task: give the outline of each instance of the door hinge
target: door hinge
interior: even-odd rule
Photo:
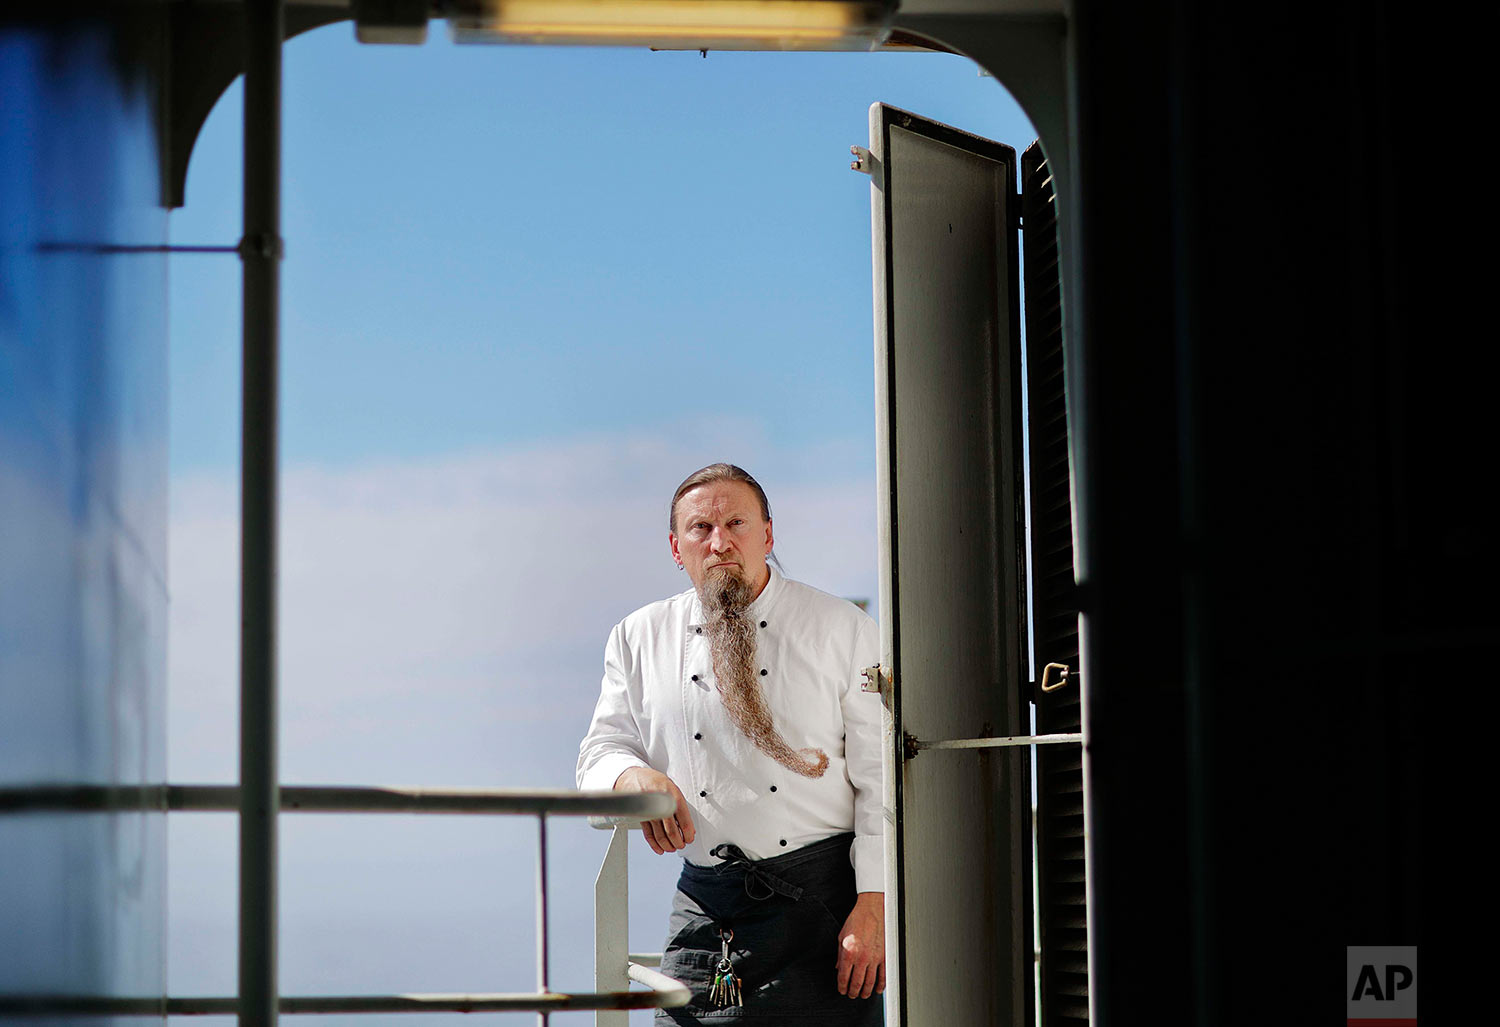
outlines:
[[[914,759],[917,755],[921,748],[921,744],[915,736],[908,732],[903,732],[903,761],[909,761]]]
[[[893,710],[894,681],[888,668],[877,665],[864,668],[862,672],[863,682],[860,689],[864,692],[878,694],[883,705],[889,711]]]
[[[850,153],[854,158],[849,165],[851,170],[870,176],[873,185],[878,188],[883,188],[883,170],[880,160],[876,157],[865,147],[853,144],[850,148]]]

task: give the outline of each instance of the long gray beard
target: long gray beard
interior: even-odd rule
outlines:
[[[744,615],[753,597],[750,584],[741,575],[716,569],[711,571],[698,590],[706,614],[712,662],[722,703],[736,726],[763,753],[795,773],[810,778],[821,778],[830,763],[826,753],[816,748],[797,750],[791,748],[776,728],[759,683],[756,668],[756,633],[754,623]]]

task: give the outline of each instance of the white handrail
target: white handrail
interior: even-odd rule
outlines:
[[[636,963],[630,963],[629,968],[630,978],[652,989],[661,999],[660,1008],[672,1008],[688,1004],[691,998],[691,993],[687,986],[676,980],[668,977],[656,970]]]
[[[349,1013],[528,1012],[648,1009],[684,1005],[689,997],[685,987],[659,974],[654,974],[670,986],[646,991],[514,993],[451,993],[338,996],[279,996],[278,1012],[283,1015]],[[39,994],[35,995],[0,995],[0,1016],[160,1016],[236,1015],[240,1008],[235,996],[147,997]],[[651,980],[637,978],[642,983],[651,986]],[[655,972],[641,968],[642,974]]]
[[[400,786],[283,785],[278,789],[282,813],[384,813],[585,816],[617,822],[671,814],[672,797],[659,793],[496,788],[439,788]],[[171,812],[235,812],[240,806],[240,787],[233,785],[138,785],[40,784],[0,787],[0,812],[106,812],[163,810]]]

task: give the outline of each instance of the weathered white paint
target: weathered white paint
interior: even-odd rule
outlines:
[[[1015,279],[1015,151],[973,137],[961,138],[903,112],[877,105],[871,109],[872,205],[875,214],[876,374],[881,517],[882,663],[891,667],[895,681],[888,785],[896,828],[888,837],[888,1024],[1025,1023],[1032,970],[1028,851],[1029,749],[1021,747],[905,758],[904,737],[947,739],[1023,735],[1021,569],[1017,548],[1020,451]]]

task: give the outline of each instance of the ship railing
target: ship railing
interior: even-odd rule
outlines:
[[[626,952],[628,925],[625,839],[629,826],[672,813],[674,800],[662,794],[507,789],[338,786],[280,786],[280,808],[283,813],[337,813],[529,815],[537,819],[537,992],[529,993],[406,994],[335,996],[277,996],[276,1008],[280,1014],[536,1012],[543,1026],[551,1012],[599,1010],[602,1024],[627,1024],[627,1009],[678,1008],[690,1000],[688,987],[657,972],[661,957]],[[548,955],[547,821],[554,816],[587,816],[615,830],[596,884],[596,992],[561,992],[551,989]],[[65,813],[238,812],[241,805],[240,788],[230,785],[167,785],[135,786],[45,785],[0,788],[0,814]],[[234,1015],[240,1011],[239,997],[114,996],[58,994],[4,994],[0,996],[0,1017]],[[646,991],[630,990],[631,981],[644,985]]]

